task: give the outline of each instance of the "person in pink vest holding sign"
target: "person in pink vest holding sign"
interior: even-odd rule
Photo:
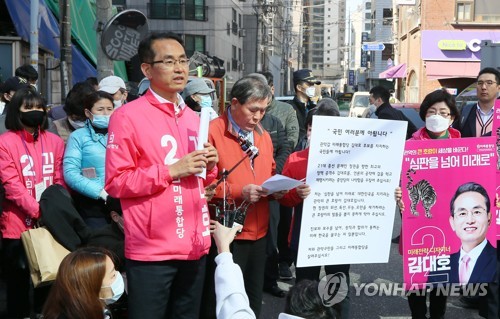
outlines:
[[[459,115],[459,112],[456,106],[454,97],[444,89],[439,89],[426,95],[421,105],[419,113],[420,117],[425,121],[425,126],[414,132],[410,140],[446,139],[453,138],[461,138],[461,133],[450,126]],[[422,319],[426,318],[427,309],[426,300],[426,296],[422,291],[408,294],[408,301],[411,312],[412,319]],[[446,310],[446,296],[436,294],[436,290],[432,290],[429,294],[430,302],[430,318],[433,319],[443,318]],[[400,186],[396,190],[396,199],[399,207],[403,212],[404,206],[401,199],[402,195]],[[402,237],[400,242],[402,244]]]

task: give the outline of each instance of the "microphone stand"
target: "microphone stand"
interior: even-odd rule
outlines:
[[[223,170],[221,178],[216,182],[214,188],[223,182],[226,183],[228,178],[229,174],[233,172],[246,158],[250,158],[251,161],[259,155],[258,149],[249,141],[240,136],[239,135],[238,141],[242,149],[245,153],[245,156],[238,161],[231,169],[227,170]],[[225,186],[223,189],[224,194],[223,195],[223,204],[224,222],[224,226],[228,227],[227,223],[229,219],[228,216],[229,212],[226,208],[227,201],[226,188]]]

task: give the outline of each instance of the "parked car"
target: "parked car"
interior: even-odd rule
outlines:
[[[366,91],[362,91],[358,92],[355,92],[350,103],[349,110],[349,117],[363,117],[363,115],[367,110],[369,103],[369,99],[370,93]]]
[[[477,95],[477,87],[475,82],[474,82],[458,94],[455,99],[456,101],[457,108],[458,108],[460,112],[466,104],[476,104],[478,100]]]
[[[419,112],[420,108],[420,104],[418,103],[395,103],[390,105],[394,106],[393,107],[401,111],[417,128],[417,129],[422,127],[425,126],[425,122],[420,118]],[[366,118],[370,117],[370,111],[367,107],[361,117]]]

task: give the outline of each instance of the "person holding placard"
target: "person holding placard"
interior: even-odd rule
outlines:
[[[311,192],[309,185],[303,184],[285,194],[279,202],[284,205],[294,208],[294,213],[291,230],[291,234],[290,249],[297,255],[299,243],[302,214],[303,201]],[[307,166],[309,154],[309,146],[305,149],[291,154],[284,166],[282,174],[289,177],[299,180],[303,180],[306,176]],[[306,121],[307,127],[307,138],[310,139],[313,119],[313,115],[328,116],[339,116],[339,112],[330,104],[335,102],[329,99],[324,99],[319,102],[317,107],[308,112]],[[319,278],[321,267],[317,266],[314,267],[296,267],[296,283],[306,280],[312,280],[317,281]],[[326,275],[338,273],[342,273],[349,285],[349,271],[350,265],[325,265],[325,269]],[[350,299],[348,293],[345,299],[333,306],[339,317],[343,319],[349,318],[349,309]]]
[[[455,104],[455,98],[444,89],[439,89],[426,95],[421,105],[419,113],[421,119],[425,121],[425,126],[416,131],[409,140],[449,139],[450,138],[460,138],[460,132],[450,126],[459,114],[459,112]],[[426,296],[422,289],[418,292],[408,294],[408,301],[413,319],[420,319],[426,318],[427,309],[426,300]],[[441,318],[445,315],[447,296],[442,294],[437,296],[436,290],[432,290],[429,294],[430,304],[429,309],[431,318]],[[399,208],[403,211],[404,207],[401,197],[401,187],[396,188],[396,197]]]

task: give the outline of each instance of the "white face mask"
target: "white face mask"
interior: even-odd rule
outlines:
[[[113,295],[112,297],[104,299],[105,303],[108,305],[113,303],[117,301],[122,295],[124,291],[124,281],[122,276],[120,272],[116,270],[116,277],[112,284],[109,286],[103,286],[100,288],[111,288]]]
[[[315,87],[313,86],[306,88],[305,94],[310,98],[314,97],[315,95]]]
[[[85,126],[86,121],[74,121],[70,118],[68,116],[68,120],[71,126],[75,129],[86,127]]]
[[[113,100],[114,108],[116,109],[122,106],[123,105],[123,101],[121,99],[119,100]]]
[[[443,132],[449,128],[450,124],[450,119],[445,118],[440,115],[432,115],[428,117],[427,117],[425,121],[426,127],[428,130],[434,133],[439,133]]]

